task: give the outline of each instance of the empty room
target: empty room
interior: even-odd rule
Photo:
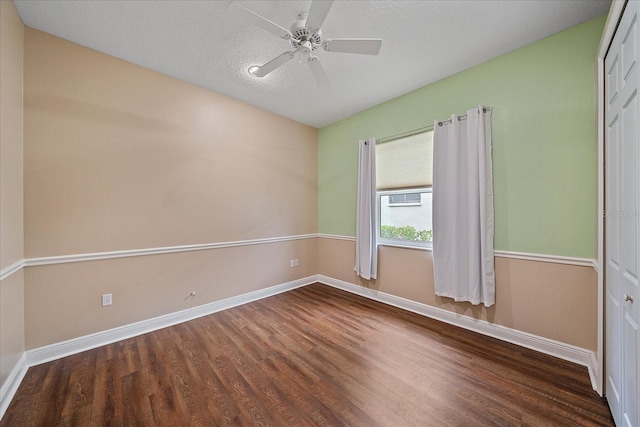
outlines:
[[[640,110],[637,105],[640,2],[623,0],[285,1],[0,0],[0,426],[240,425],[357,426],[611,425],[640,427],[640,291],[638,281],[640,238]]]

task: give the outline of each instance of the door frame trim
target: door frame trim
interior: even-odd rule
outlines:
[[[605,192],[604,181],[605,175],[604,140],[606,127],[605,118],[605,83],[606,71],[604,65],[604,60],[614,36],[628,0],[613,0],[607,18],[601,39],[596,60],[597,86],[597,257],[596,261],[597,267],[597,287],[598,291],[597,300],[597,349],[596,353],[597,365],[597,373],[596,390],[600,396],[604,395],[604,338],[605,333],[604,312],[605,277],[604,250],[605,237],[604,218],[604,200]]]

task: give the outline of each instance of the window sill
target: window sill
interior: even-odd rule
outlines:
[[[416,250],[427,251],[432,252],[432,247],[410,245],[408,245],[397,243],[378,242],[376,246],[396,247],[394,248],[411,249]]]
[[[391,207],[417,207],[422,206],[422,203],[418,202],[414,203],[388,203],[388,206]]]

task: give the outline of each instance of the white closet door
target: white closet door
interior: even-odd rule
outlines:
[[[640,345],[639,326],[640,296],[638,279],[640,230],[639,197],[639,171],[640,167],[639,132],[640,112],[638,103],[640,76],[638,58],[639,36],[638,21],[639,1],[629,1],[627,5],[609,51],[605,59],[606,81],[605,91],[606,109],[605,164],[606,280],[606,395],[617,426],[640,426]]]

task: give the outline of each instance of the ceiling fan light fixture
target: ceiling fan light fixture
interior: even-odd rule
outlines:
[[[262,76],[260,76],[256,74],[255,75],[256,71],[261,67],[255,65],[248,67],[248,71],[251,76],[260,78]]]

